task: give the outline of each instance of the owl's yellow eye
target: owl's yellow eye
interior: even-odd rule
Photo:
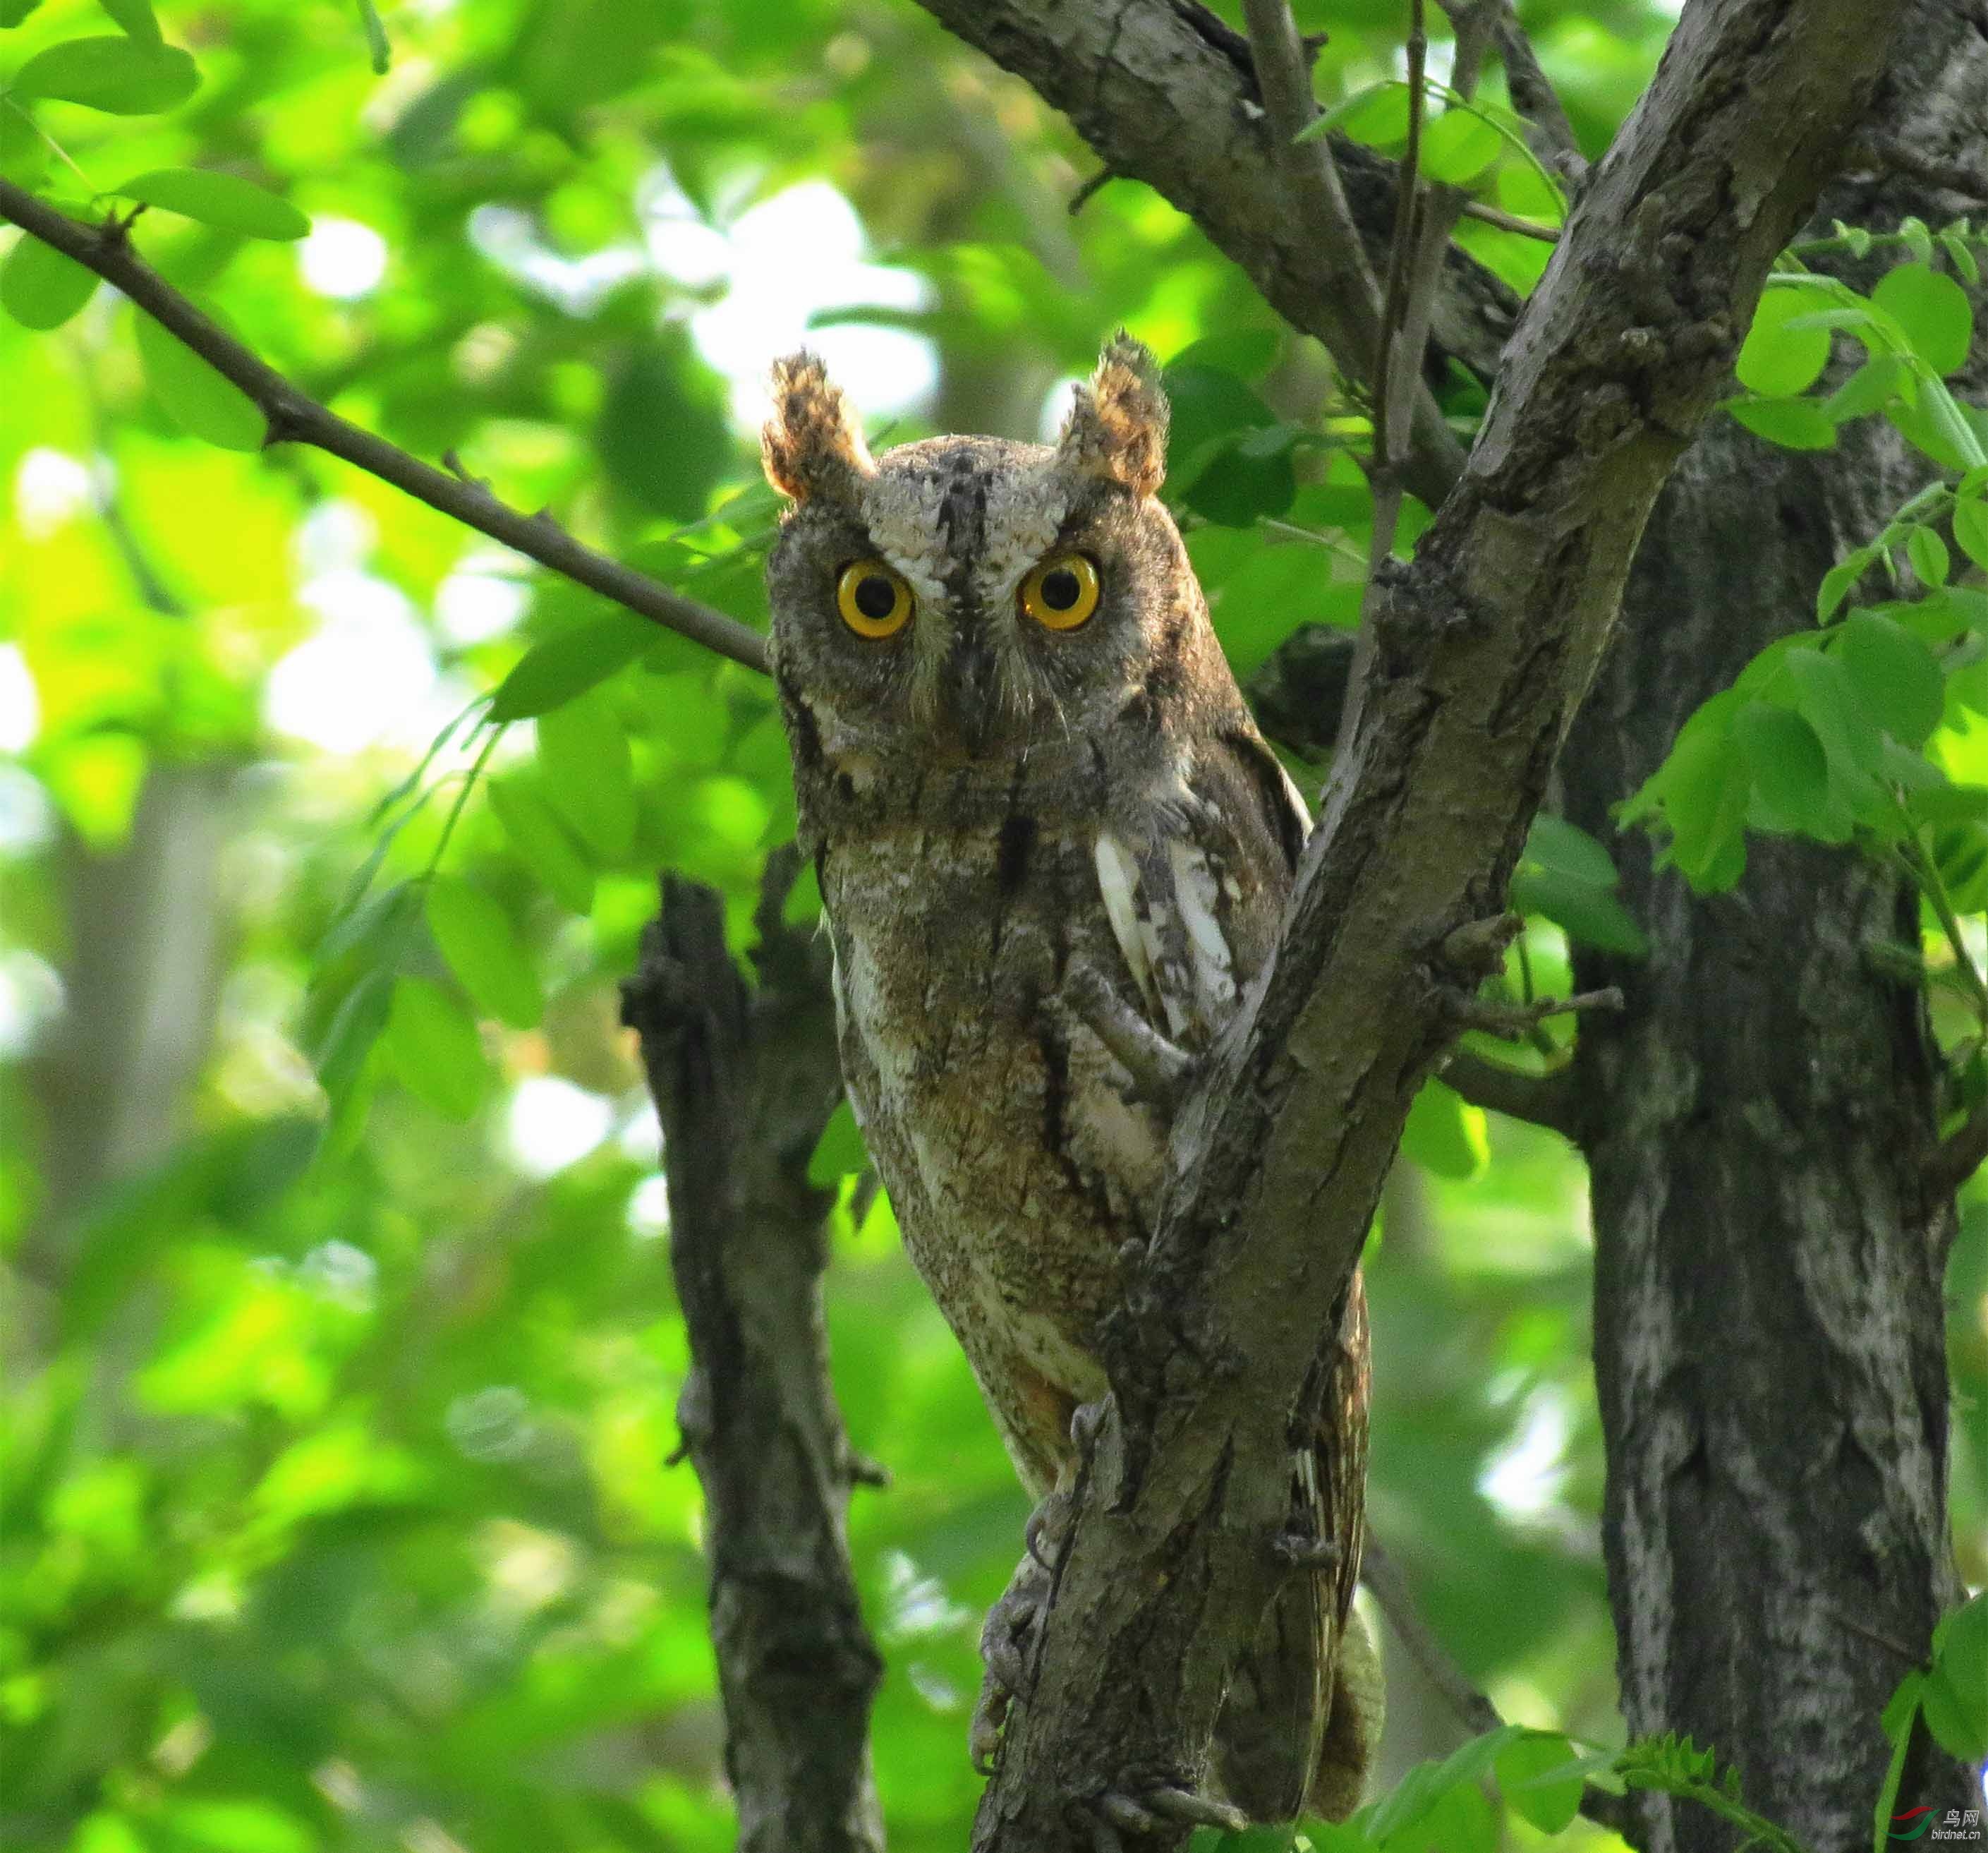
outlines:
[[[1052,630],[1068,631],[1080,626],[1094,615],[1100,599],[1100,578],[1095,564],[1085,554],[1073,553],[1052,557],[1038,565],[1023,581],[1019,595],[1023,610],[1031,618]]]
[[[915,601],[911,589],[901,576],[879,559],[859,560],[841,571],[837,584],[837,605],[840,616],[852,631],[867,639],[888,638],[902,628],[913,613]]]

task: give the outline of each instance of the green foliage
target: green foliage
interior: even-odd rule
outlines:
[[[668,1275],[654,1132],[615,1001],[665,867],[717,884],[742,951],[766,855],[793,833],[792,787],[771,689],[319,455],[263,445],[262,415],[144,317],[65,260],[17,239],[0,258],[0,696],[21,750],[0,772],[0,1042],[17,1061],[0,1078],[0,1290],[10,1313],[0,1562],[0,1838],[25,1853],[331,1853],[376,1845],[617,1853],[730,1845],[693,1478],[669,1459],[688,1348]],[[956,428],[1038,435],[1046,397],[1122,322],[1171,360],[1174,503],[1231,662],[1249,674],[1300,624],[1357,622],[1371,537],[1367,418],[1188,222],[1128,184],[1067,209],[1090,158],[1067,126],[904,6],[247,0],[154,11],[146,0],[0,0],[0,171],[88,219],[127,218],[137,249],[292,380],[346,415],[752,625],[778,507],[756,472],[749,378],[780,346],[915,334],[868,384],[928,362],[934,387],[874,417],[878,443]],[[1472,1109],[1437,1082],[1422,1096],[1368,1273],[1378,1350],[1372,1507],[1466,1671],[1571,1733],[1605,1732],[1613,1643],[1589,1536],[1601,1509],[1582,1174],[1560,1140]],[[1762,818],[1917,859],[1969,914],[1988,903],[1988,810],[1976,737],[1988,473],[1969,472],[1831,574],[1815,635],[1760,668],[1665,827],[1685,872],[1726,871]],[[891,1845],[961,1846],[979,1787],[962,1753],[979,1614],[1012,1573],[1026,1506],[956,1347],[904,1262],[845,1109],[810,1165],[837,1203],[827,1316],[852,1442],[894,1475],[851,1510],[851,1552],[888,1665],[874,1740]],[[1741,365],[1743,388],[1810,422],[1884,415],[1956,456],[1977,428],[1944,381],[1976,239],[1963,226],[1838,235],[1925,273],[1852,300],[1790,273]],[[1301,1830],[1313,1847],[1469,1848],[1557,1831],[1581,1844],[1568,1737],[1516,1731],[1418,1770],[1355,1824]],[[1612,849],[1543,816],[1513,882],[1530,923],[1501,987],[1514,999],[1567,989],[1567,940],[1634,957]],[[1655,63],[1672,12],[1599,0],[1530,22],[1590,152],[1604,146]],[[1480,200],[1552,224],[1562,202],[1515,132],[1494,75],[1471,107],[1434,92],[1425,158]],[[1334,2],[1307,8],[1321,97],[1384,149],[1406,124],[1391,22]],[[1988,1451],[1979,1216],[1955,1248],[1956,1526],[1978,1582]],[[1523,291],[1547,247],[1476,222],[1459,242]],[[1460,430],[1483,412],[1482,383],[1451,378],[1439,395]],[[1573,1030],[1555,1019],[1523,1061],[1558,1061]],[[860,249],[802,237],[845,214]],[[124,1057],[134,1023],[188,1029]],[[152,986],[132,1000],[96,977],[107,964]],[[819,915],[811,872],[787,912]]]

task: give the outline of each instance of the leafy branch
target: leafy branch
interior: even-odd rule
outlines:
[[[131,248],[128,231],[138,212],[95,223],[73,218],[5,179],[0,179],[0,215],[39,242],[114,286],[189,352],[245,397],[266,423],[262,444],[302,443],[340,458],[549,568],[654,622],[756,670],[767,669],[766,640],[757,631],[584,545],[544,511],[528,515],[502,502],[480,482],[434,467],[331,412],[272,368],[167,280]]]

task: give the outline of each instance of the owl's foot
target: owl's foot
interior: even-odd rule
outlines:
[[[1201,1065],[1198,1059],[1161,1035],[1094,965],[1078,964],[1070,974],[1068,994],[1077,1019],[1087,1027],[1131,1078],[1133,1085],[1128,1099],[1171,1109],[1192,1084]]]
[[[1030,1665],[1043,1616],[1046,1611],[1058,1557],[1068,1531],[1073,1502],[1069,1492],[1057,1491],[1046,1496],[1032,1513],[1025,1529],[1025,1553],[1007,1587],[986,1616],[979,1645],[986,1671],[969,1726],[969,1746],[973,1767],[982,1777],[992,1774],[995,1756],[1010,1706],[1032,1682]]]
[[[1236,1807],[1172,1784],[1164,1782],[1103,1791],[1089,1804],[1094,1816],[1092,1838],[1095,1853],[1123,1853],[1122,1831],[1142,1836],[1155,1834],[1169,1822],[1212,1827],[1227,1832],[1239,1832],[1250,1825],[1248,1817]]]

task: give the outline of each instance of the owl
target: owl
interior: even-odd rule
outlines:
[[[1125,1259],[1153,1233],[1165,1182],[1173,1099],[1270,956],[1309,823],[1303,803],[1253,723],[1221,652],[1178,532],[1160,500],[1168,412],[1152,356],[1123,335],[1109,346],[1053,447],[966,435],[909,443],[873,458],[841,393],[806,353],[777,364],[762,451],[769,479],[792,502],[769,563],[774,672],[795,767],[802,845],[815,865],[833,949],[841,1063],[851,1103],[915,1265],[964,1349],[1007,1451],[1048,1526],[1078,1465],[1073,1417],[1106,1392],[1098,1336],[1122,1290]],[[1378,1675],[1352,1597],[1359,1573],[1368,1415],[1368,1334],[1358,1278],[1341,1304],[1320,1306],[1321,1415],[1293,1455],[1293,1530],[1315,1546],[1273,1604],[1225,1699],[1206,1787],[1256,1821],[1351,1812],[1378,1730]],[[989,1718],[1012,1699],[1044,1581],[1027,1559],[989,1625]]]

